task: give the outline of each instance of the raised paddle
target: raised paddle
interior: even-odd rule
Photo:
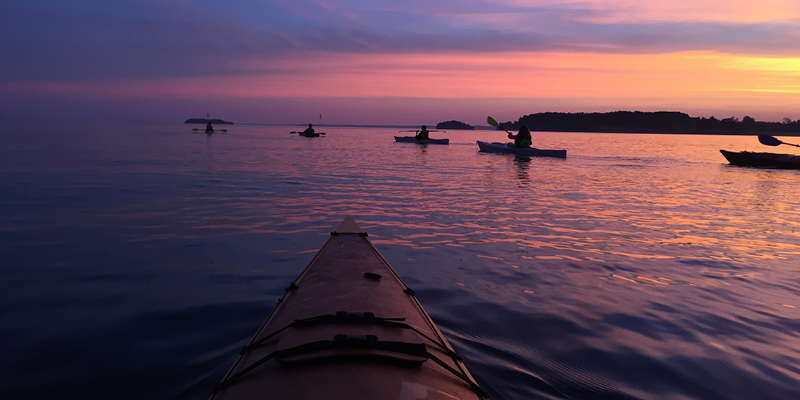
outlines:
[[[502,129],[507,132],[507,133],[512,134],[512,133],[501,126],[500,125],[497,121],[490,116],[488,116],[487,119],[488,124],[494,127]]]
[[[765,145],[772,146],[778,146],[782,144],[790,145],[791,146],[800,147],[800,145],[788,143],[782,141],[772,136],[766,135],[758,135],[758,139],[760,143]]]

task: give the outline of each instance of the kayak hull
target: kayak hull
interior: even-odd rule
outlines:
[[[507,144],[494,142],[495,143],[477,141],[480,151],[494,153],[514,154],[518,156],[537,157],[545,157],[566,158],[567,150],[562,150],[541,149],[533,148],[517,148],[509,147]]]
[[[448,399],[482,399],[484,395],[461,361],[452,357],[452,348],[408,288],[351,218],[347,217],[307,267],[291,285],[212,395],[210,399],[398,399],[409,398]],[[434,358],[443,362],[447,368],[435,362]],[[462,375],[458,378],[448,368]]]
[[[720,150],[723,156],[728,160],[730,164],[740,166],[748,166],[769,168],[790,169],[800,169],[800,156],[785,154],[754,152],[745,151],[741,152],[732,152],[724,150]]]
[[[320,135],[321,134],[316,132],[312,133],[298,132],[298,135],[305,137],[319,137]]]
[[[399,137],[401,136],[394,136],[396,142],[410,143],[427,144],[436,144],[449,145],[449,139],[416,139],[415,137],[411,136]]]

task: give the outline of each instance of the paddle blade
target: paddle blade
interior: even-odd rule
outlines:
[[[497,121],[490,116],[488,116],[487,119],[487,123],[492,126],[494,127],[498,127],[499,125]]]
[[[758,139],[760,143],[765,145],[772,146],[778,146],[783,143],[783,142],[776,138],[772,136],[766,135],[758,135]]]

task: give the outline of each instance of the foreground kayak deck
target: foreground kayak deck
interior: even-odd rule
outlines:
[[[438,144],[449,145],[449,139],[417,139],[412,136],[406,136],[402,137],[398,136],[394,136],[396,142],[404,142],[424,144]]]
[[[744,152],[732,152],[724,150],[720,150],[724,157],[733,165],[762,167],[786,169],[800,169],[800,156],[784,154],[742,151]]]
[[[488,397],[478,386],[463,364],[410,290],[367,238],[352,218],[347,217],[302,273],[287,289],[286,293],[217,387],[210,399],[483,399]]]
[[[496,142],[492,143],[480,141],[477,141],[480,151],[486,152],[499,153],[514,154],[518,156],[539,157],[545,157],[566,158],[567,150],[555,150],[531,148],[518,148],[510,147],[506,144]]]

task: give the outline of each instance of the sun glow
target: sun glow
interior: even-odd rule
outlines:
[[[754,57],[707,52],[682,52],[662,54],[624,54],[545,52],[510,53],[391,54],[342,54],[332,53],[300,54],[277,60],[249,61],[231,60],[242,73],[235,76],[203,77],[168,79],[73,82],[23,82],[2,84],[1,90],[29,96],[64,95],[111,96],[120,93],[132,98],[269,98],[310,97],[472,99],[599,99],[637,106],[652,104],[675,104],[673,108],[698,107],[708,103],[762,111],[779,103],[786,109],[800,108],[800,58]]]
[[[670,54],[630,55],[591,53],[544,53],[371,55],[367,54],[318,54],[312,59],[297,57],[282,60],[251,63],[245,67],[249,74],[243,76],[186,78],[166,80],[112,81],[25,84],[18,88],[36,91],[75,91],[99,95],[121,91],[133,96],[189,96],[206,95],[240,97],[271,97],[300,96],[464,98],[520,98],[543,97],[551,98],[586,97],[676,97],[703,93],[720,95],[743,90],[783,93],[796,93],[800,74],[800,58],[774,58],[734,56],[708,52],[683,52]]]

